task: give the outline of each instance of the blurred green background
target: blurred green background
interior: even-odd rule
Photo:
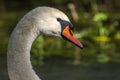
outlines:
[[[63,65],[62,68],[63,71],[67,70],[70,71],[72,65],[72,69],[73,68],[77,66],[77,69],[82,69],[82,68],[84,73],[84,69],[88,70],[94,67],[98,68],[99,66],[104,72],[104,68],[105,70],[107,64],[107,67],[116,65],[117,66],[119,66],[120,62],[120,10],[120,1],[118,0],[49,0],[10,0],[0,0],[0,80],[8,80],[7,71],[6,60],[6,56],[8,41],[11,33],[14,28],[19,20],[29,11],[39,6],[47,6],[54,7],[64,12],[69,18],[75,27],[74,32],[81,42],[83,43],[84,47],[82,50],[76,47],[72,44],[68,42],[58,38],[54,37],[49,37],[41,36],[37,39],[35,41],[33,44],[31,52],[31,59],[32,63],[35,67],[35,70],[38,71],[37,73],[39,74],[39,67],[42,68],[42,73],[44,73],[39,75],[44,75],[43,80],[47,80],[46,78],[45,78],[47,72],[52,74],[52,71],[51,72],[47,71],[48,68],[51,69],[52,68],[54,74],[54,70],[52,67],[45,67],[46,66],[51,66],[51,64],[54,64],[55,70],[57,70],[61,68],[56,68],[61,65],[59,64]],[[80,79],[87,80],[91,77],[86,78],[82,77],[83,78],[69,79],[70,80],[78,80]],[[119,71],[115,74],[120,73],[120,68],[116,67],[113,69],[117,68],[116,71]],[[57,78],[52,78],[48,80],[58,80],[60,79]],[[65,66],[69,67],[69,69],[67,68],[66,70]],[[72,71],[76,74],[75,75],[80,73],[75,73],[75,71]],[[91,72],[95,75],[97,73]],[[120,80],[120,78],[118,79],[113,79],[116,80]],[[51,77],[54,75],[51,75],[51,76],[47,74]],[[112,78],[108,80],[113,80]],[[82,67],[80,66],[84,66],[85,68]],[[83,74],[87,74],[87,72]],[[58,73],[60,72],[56,72],[56,74]],[[65,80],[61,78],[62,79],[59,80]],[[94,80],[93,78],[90,80]],[[111,67],[110,70],[112,69]],[[112,76],[115,77],[117,76]],[[64,78],[67,79],[69,78]]]

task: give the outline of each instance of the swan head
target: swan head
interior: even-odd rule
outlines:
[[[39,26],[40,33],[45,34],[43,35],[57,36],[62,38],[71,42],[77,46],[81,48],[83,48],[83,46],[79,40],[75,37],[72,31],[74,27],[73,26],[68,18],[64,13],[57,9],[48,7],[39,7],[35,9],[34,9],[32,14],[36,14],[34,16],[38,25],[36,26]]]

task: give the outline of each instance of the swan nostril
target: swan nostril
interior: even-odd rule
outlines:
[[[71,36],[73,36],[73,34],[72,30],[69,30]]]

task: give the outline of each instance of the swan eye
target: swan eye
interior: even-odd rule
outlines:
[[[61,18],[57,18],[57,21],[60,22],[62,29],[62,31],[65,27],[69,25],[69,26],[72,31],[74,27],[73,26],[69,21],[63,20]]]
[[[61,21],[61,19],[59,18],[57,18],[57,21]]]

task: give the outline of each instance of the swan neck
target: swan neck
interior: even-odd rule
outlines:
[[[22,24],[23,23],[21,23],[19,24],[18,24],[16,28],[14,30],[10,38],[8,48],[7,56],[8,68],[8,72],[10,79],[11,80],[40,80],[39,78],[34,71],[31,64],[30,57],[30,52],[32,44],[36,37],[39,35],[38,30],[37,28],[36,30],[36,28],[32,26],[31,28],[29,25],[29,27],[25,25],[23,26],[18,26]]]

